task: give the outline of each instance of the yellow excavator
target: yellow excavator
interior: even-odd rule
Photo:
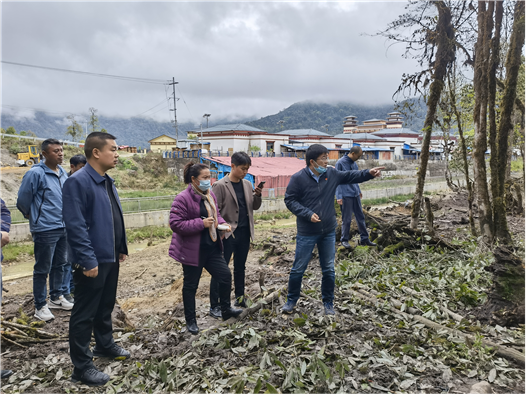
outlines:
[[[36,145],[28,145],[28,152],[18,153],[16,163],[20,166],[26,166],[30,167],[37,163],[41,161],[41,156],[38,150]]]

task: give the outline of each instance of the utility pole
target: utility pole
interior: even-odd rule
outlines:
[[[206,118],[207,124],[206,129],[208,129],[208,125],[209,117],[212,115],[210,114],[205,113],[203,116],[203,118]],[[201,123],[201,149],[203,149],[203,142],[202,125],[202,121]]]
[[[179,83],[177,82],[176,82],[174,76],[172,79],[172,83],[168,84],[173,86],[173,92],[174,106],[174,110],[170,109],[170,111],[174,111],[174,122],[175,128],[176,144],[176,148],[177,150],[178,142],[178,128],[176,112],[176,102],[178,99],[176,98],[175,89],[175,85]]]
[[[206,128],[208,129],[208,125],[209,117],[212,115],[210,114],[206,114],[206,112],[203,116],[203,118],[206,118],[207,124]]]

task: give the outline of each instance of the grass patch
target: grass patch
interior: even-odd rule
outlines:
[[[370,205],[370,206],[386,204],[390,203],[391,201],[402,202],[403,202],[414,197],[414,194],[408,194],[404,195],[397,195],[390,197],[385,197],[374,199],[362,199],[362,206]]]
[[[292,212],[288,212],[284,211],[286,212],[269,213],[254,215],[254,220],[265,220],[284,219],[288,219],[292,216]]]
[[[4,262],[16,261],[20,255],[26,254],[30,255],[34,255],[34,247],[33,243],[28,244],[18,243],[12,243],[2,248],[2,252],[4,256]]]
[[[183,184],[177,184],[176,189],[172,188],[153,190],[131,190],[119,189],[119,198],[139,198],[146,197],[169,196],[174,196],[187,187]]]
[[[131,243],[148,239],[165,239],[171,237],[173,233],[169,227],[163,226],[150,226],[136,229],[128,230],[126,232],[128,242]]]
[[[519,159],[517,160],[512,160],[511,163],[511,172],[518,172],[523,170],[523,161]]]

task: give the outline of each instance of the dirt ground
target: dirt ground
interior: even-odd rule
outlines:
[[[133,360],[119,363],[96,358],[95,364],[102,370],[115,374],[133,367],[134,363],[166,358],[190,349],[196,338],[185,332],[182,302],[182,272],[181,265],[168,256],[169,240],[162,240],[130,255],[121,266],[117,300],[119,305],[114,312],[115,340],[132,352]],[[260,281],[264,282],[264,286],[269,292],[286,286],[294,255],[296,230],[294,219],[274,221],[263,221],[257,224],[255,244],[248,257],[246,273],[246,288],[249,299],[261,293]],[[11,384],[26,378],[26,392],[61,392],[79,389],[67,379],[58,378],[50,385],[39,385],[37,380],[31,381],[32,370],[41,371],[37,376],[49,379],[56,373],[68,377],[72,368],[69,358],[69,346],[67,341],[33,345],[27,350],[11,346],[2,346],[2,369],[21,371],[20,376],[9,380]],[[466,199],[461,195],[442,195],[433,200],[436,211],[435,219],[441,233],[450,240],[466,229]],[[7,319],[19,316],[21,311],[31,317],[34,312],[32,293],[32,278],[28,277],[3,283],[8,292],[3,295],[2,318]],[[197,294],[197,310],[198,324],[202,332],[212,327],[217,327],[218,321],[208,316],[210,275],[205,271],[202,276]],[[67,336],[69,311],[52,310],[56,318],[44,326],[46,331]],[[453,392],[467,392],[476,379],[458,378],[447,388],[437,389],[439,378],[430,376],[426,382],[435,389],[426,392],[443,392],[454,387]],[[319,292],[319,268],[312,261],[303,283],[305,292]],[[349,328],[357,338],[365,338],[377,331],[364,321],[356,321]],[[308,313],[320,314],[322,309],[321,301],[304,296],[297,305]],[[278,314],[268,327],[258,327],[259,321],[251,321],[255,328],[280,331],[282,325],[293,324],[287,316]],[[398,204],[381,211],[372,209],[373,214],[388,218],[390,215],[409,214],[409,209]],[[270,242],[278,245],[283,249],[279,254],[267,258],[263,267],[259,260],[265,253],[264,244]],[[509,217],[511,231],[524,239],[524,217]],[[383,380],[387,382],[395,378],[385,369]],[[19,264],[33,260],[29,255],[20,259]],[[270,310],[277,309],[284,300],[281,296],[279,304],[269,306]],[[516,382],[520,385],[514,390],[524,391],[524,382]],[[81,386],[80,391],[90,392],[85,386]],[[494,388],[494,392],[505,392],[500,388]]]

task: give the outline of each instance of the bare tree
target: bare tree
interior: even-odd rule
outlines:
[[[506,208],[504,199],[505,189],[505,178],[508,150],[508,144],[509,136],[513,129],[512,118],[512,113],[516,99],[518,75],[522,63],[521,56],[525,40],[525,5],[523,1],[515,2],[514,20],[506,62],[506,78],[503,98],[501,104],[501,113],[497,136],[496,146],[497,150],[497,167],[495,173],[495,181],[492,172],[492,182],[496,183],[495,191],[492,186],[493,198],[493,211],[495,227],[495,236],[504,243],[511,243],[511,236],[508,229],[506,215]]]

